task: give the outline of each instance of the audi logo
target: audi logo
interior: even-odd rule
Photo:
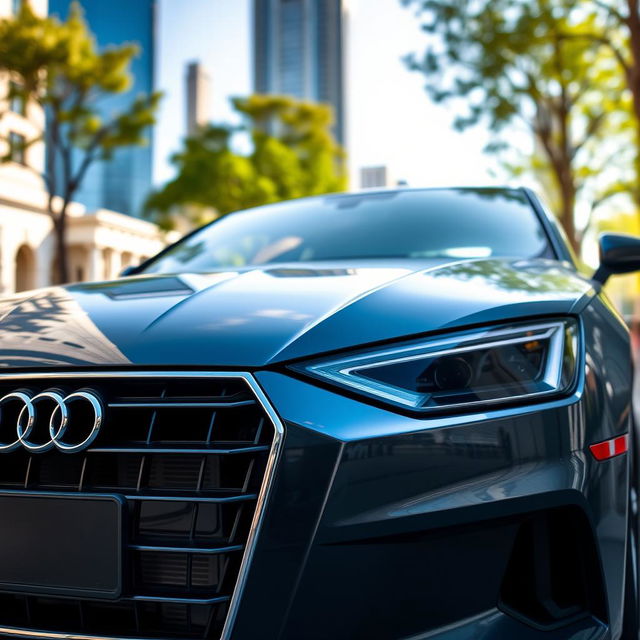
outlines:
[[[0,438],[6,439],[5,433],[11,433],[15,424],[16,438],[13,442],[0,442],[0,453],[7,453],[22,447],[33,453],[43,453],[55,448],[62,452],[73,453],[85,450],[96,438],[100,430],[103,419],[102,404],[97,396],[88,391],[78,391],[65,396],[55,390],[48,390],[33,396],[28,391],[15,391],[0,398]],[[93,416],[93,421],[88,435],[83,439],[70,437],[71,443],[65,438],[74,422],[70,415],[70,408],[73,403],[83,404],[85,409],[90,411]],[[33,437],[37,421],[45,420],[45,425],[48,418],[48,438],[44,436],[44,442],[34,442]],[[15,409],[10,412],[6,411],[10,405]],[[5,420],[6,413],[12,414]],[[77,426],[85,428],[85,424]],[[13,424],[4,424],[11,421]],[[17,418],[13,419],[17,412]]]

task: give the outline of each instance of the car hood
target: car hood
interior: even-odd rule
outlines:
[[[519,319],[530,316],[573,313],[594,294],[590,283],[555,261],[470,260],[454,262],[441,260],[421,263],[335,264],[292,264],[204,274],[141,275],[115,281],[72,285],[40,290],[0,301],[0,367],[5,369],[88,366],[170,366],[257,367],[376,342],[476,324]]]

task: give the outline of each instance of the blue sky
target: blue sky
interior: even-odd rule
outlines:
[[[401,6],[399,0],[349,0],[348,111],[348,147],[352,177],[360,166],[386,163],[396,179],[405,179],[412,186],[471,185],[497,182],[490,172],[495,166],[494,159],[481,154],[488,135],[480,127],[459,134],[451,128],[452,114],[444,107],[431,104],[423,88],[421,75],[407,71],[401,59],[404,54],[424,49],[424,37],[413,14]],[[169,155],[178,148],[185,131],[184,96],[185,67],[187,62],[199,58],[212,78],[211,119],[218,122],[232,120],[232,114],[228,101],[231,96],[251,93],[251,0],[159,0],[159,34],[158,85],[165,93],[155,140],[155,180],[161,182],[173,176],[173,168],[166,162]]]

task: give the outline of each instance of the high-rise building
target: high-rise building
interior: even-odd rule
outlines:
[[[140,47],[139,55],[133,59],[131,67],[132,85],[127,92],[111,96],[102,103],[101,109],[106,118],[124,111],[138,95],[151,93],[154,89],[155,0],[80,0],[87,21],[96,38],[99,47],[134,42]],[[151,132],[148,132],[149,144],[143,147],[130,147],[119,149],[108,162],[96,162],[89,170],[76,196],[77,200],[91,209],[108,209],[137,216],[152,186],[152,159]],[[67,16],[72,0],[49,0],[49,13],[63,18]]]
[[[391,187],[398,187],[407,186],[406,180],[401,179],[397,179],[387,165],[378,165],[374,166],[366,166],[360,168],[360,188],[365,189]]]
[[[346,13],[344,0],[254,0],[253,30],[254,54],[254,91],[261,94],[281,94],[330,104],[333,108],[335,120],[334,132],[337,140],[342,144],[346,142],[345,120],[345,81]]]
[[[201,127],[210,121],[210,77],[200,62],[194,61],[187,64],[186,85],[186,102],[187,134],[192,135]]]
[[[384,165],[372,166],[362,167],[360,170],[360,187],[363,189],[386,187],[391,186],[388,167]]]

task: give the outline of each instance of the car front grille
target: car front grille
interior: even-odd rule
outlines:
[[[0,593],[0,635],[23,635],[27,632],[80,637],[204,638],[215,639],[227,636],[255,540],[281,438],[281,425],[250,375],[230,373],[107,373],[0,377],[0,398],[19,389],[34,395],[53,388],[63,395],[87,389],[103,400],[104,418],[99,434],[86,451],[71,454],[59,452],[31,453],[23,448],[0,454],[0,491],[96,494],[113,494],[124,497],[127,528],[122,596],[116,600],[76,599],[33,593]],[[10,410],[1,419],[1,440],[5,442]]]

